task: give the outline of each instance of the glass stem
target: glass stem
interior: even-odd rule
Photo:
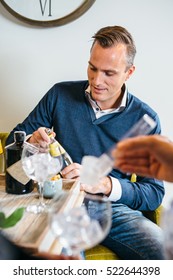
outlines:
[[[43,187],[44,183],[42,182],[40,182],[38,183],[39,187],[39,201],[40,205],[45,205],[43,198]]]

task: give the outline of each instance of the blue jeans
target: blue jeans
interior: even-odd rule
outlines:
[[[158,260],[164,259],[163,242],[163,236],[162,229],[157,225],[145,217],[143,215],[140,211],[132,209],[125,205],[121,204],[112,203],[112,226],[110,232],[102,244],[117,254],[121,259],[128,260]]]

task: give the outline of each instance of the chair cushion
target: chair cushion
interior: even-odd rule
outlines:
[[[86,260],[119,260],[120,258],[114,253],[109,249],[101,245],[98,245],[94,247],[85,251],[85,256]]]
[[[9,134],[10,133],[4,132],[0,132],[1,151],[0,154],[1,154],[0,159],[0,173],[4,173],[5,171],[5,149],[4,149],[6,144],[6,140]]]
[[[2,145],[3,150],[6,144],[6,140],[9,134],[10,133],[4,132],[0,132],[0,137]]]
[[[150,220],[158,225],[160,225],[161,211],[162,213],[164,208],[163,205],[160,205],[156,210],[152,211],[142,211],[143,215],[147,218],[150,219]]]

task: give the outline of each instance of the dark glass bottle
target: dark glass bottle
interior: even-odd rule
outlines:
[[[24,184],[20,182],[10,174],[9,174],[8,170],[9,166],[10,168],[15,166],[14,164],[20,161],[22,153],[23,148],[23,144],[25,140],[26,135],[24,131],[18,131],[14,132],[14,143],[7,146],[6,147],[6,191],[7,193],[16,194],[24,194],[29,193],[33,191],[34,187],[33,181],[28,179],[27,183],[25,184]]]

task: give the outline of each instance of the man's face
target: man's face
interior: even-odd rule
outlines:
[[[88,78],[91,90],[91,95],[93,99],[97,102],[101,109],[107,109],[117,107],[120,100],[121,88],[124,83],[130,76],[134,71],[135,67],[131,66],[127,71],[126,48],[123,44],[118,44],[118,45],[107,48],[102,47],[96,42],[93,47],[91,51],[90,58],[88,66]]]

